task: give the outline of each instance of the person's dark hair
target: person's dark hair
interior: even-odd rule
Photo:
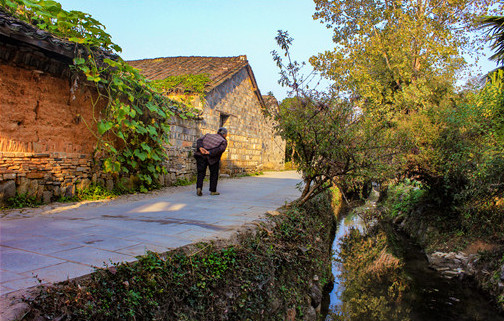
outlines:
[[[217,134],[219,134],[224,135],[228,133],[228,130],[224,127],[222,127],[218,129]]]

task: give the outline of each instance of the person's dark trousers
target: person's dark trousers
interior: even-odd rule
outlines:
[[[214,163],[216,164],[210,165],[207,158],[203,157],[196,157],[197,165],[197,183],[196,188],[203,188],[203,181],[206,175],[206,170],[209,166],[210,174],[210,192],[217,192],[217,187],[219,172],[219,162]]]

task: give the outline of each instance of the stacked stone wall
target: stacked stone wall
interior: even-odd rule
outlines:
[[[91,182],[97,182],[98,176],[93,174],[91,157],[87,154],[65,153],[34,153],[12,152],[0,152],[0,200],[9,198],[18,194],[36,198],[47,203],[55,200],[61,197],[70,197],[74,195],[76,188],[84,188],[89,186]]]
[[[179,180],[190,180],[194,178],[196,174],[196,162],[193,156],[195,149],[195,143],[198,138],[202,136],[201,130],[199,128],[200,120],[191,120],[174,117],[171,121],[170,125],[169,144],[165,146],[167,159],[164,165],[168,173],[161,180],[164,185],[171,185]]]

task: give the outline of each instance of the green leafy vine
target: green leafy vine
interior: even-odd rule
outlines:
[[[171,93],[178,90],[184,93],[190,93],[199,95],[204,97],[204,91],[206,86],[210,80],[208,73],[195,75],[191,74],[174,76],[170,76],[164,79],[160,80],[156,80],[152,82],[153,86],[159,90],[166,93]]]
[[[140,189],[144,191],[156,186],[159,175],[167,171],[162,164],[166,157],[164,147],[168,142],[169,127],[167,120],[175,114],[182,118],[193,117],[192,111],[184,106],[164,96],[163,86],[153,84],[116,54],[121,48],[111,40],[111,36],[105,32],[105,26],[88,14],[78,11],[65,11],[58,2],[49,0],[0,0],[0,6],[14,16],[54,35],[76,43],[76,54],[71,67],[78,75],[84,75],[88,81],[95,84],[99,96],[92,102],[93,112],[98,105],[107,105],[99,112],[96,123],[98,142],[95,155],[103,161],[103,170],[114,175],[135,175],[141,182]],[[194,87],[199,90],[201,85]]]
[[[175,99],[180,100],[185,105],[193,108],[194,98],[197,97],[202,101],[205,96],[205,89],[210,81],[209,74],[205,73],[196,75],[192,74],[174,76],[170,76],[161,80],[155,80],[151,82],[154,87],[165,95],[170,95]]]

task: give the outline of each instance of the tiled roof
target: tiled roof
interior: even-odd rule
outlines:
[[[145,77],[152,80],[159,80],[164,79],[170,76],[175,76],[193,74],[193,75],[208,74],[210,81],[205,90],[208,92],[215,88],[238,72],[243,68],[248,66],[248,61],[246,55],[234,57],[198,57],[194,56],[186,57],[172,57],[148,59],[128,61],[131,66],[138,68]]]

